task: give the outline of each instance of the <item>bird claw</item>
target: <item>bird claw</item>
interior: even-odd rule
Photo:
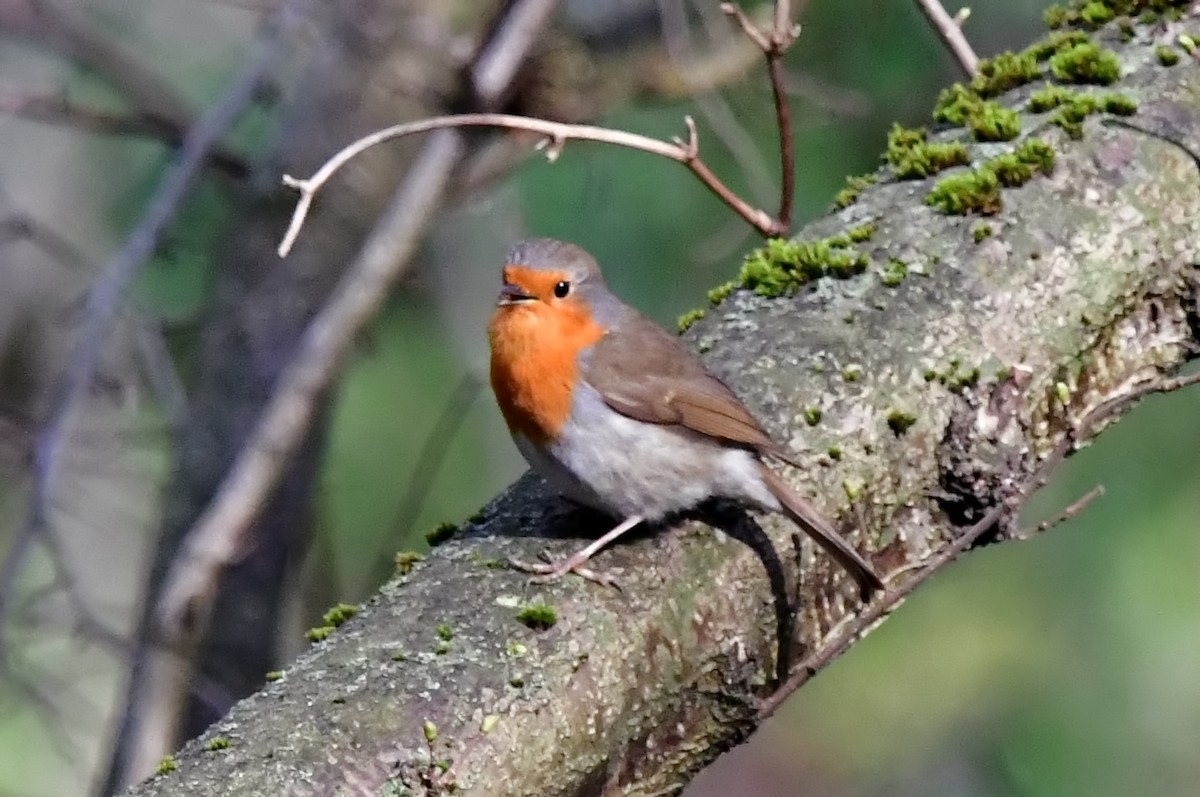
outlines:
[[[553,583],[569,573],[573,573],[587,580],[600,585],[614,588],[622,592],[621,584],[613,573],[598,571],[573,562],[571,557],[562,560],[554,561],[547,551],[542,551],[540,555],[544,562],[532,563],[509,557],[508,564],[515,569],[533,574],[531,582],[539,584]]]

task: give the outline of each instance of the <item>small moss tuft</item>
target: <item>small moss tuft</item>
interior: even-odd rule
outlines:
[[[827,455],[834,461],[842,460],[843,452],[840,446],[831,444],[827,450]]]
[[[895,408],[891,408],[887,415],[887,424],[890,430],[897,436],[901,436],[916,423],[917,419],[914,414]]]
[[[876,224],[872,222],[868,222],[850,229],[845,232],[849,240],[853,243],[863,243],[870,240],[874,235],[876,231]]]
[[[416,564],[424,558],[421,554],[413,551],[405,551],[396,553],[394,559],[396,575],[405,576],[412,572]]]
[[[1155,52],[1160,64],[1168,67],[1176,65],[1180,59],[1180,54],[1174,49],[1166,45],[1160,45],[1156,48]]]
[[[1051,84],[1032,93],[1029,98],[1026,108],[1032,113],[1043,113],[1055,109],[1072,99],[1076,95],[1071,89],[1055,84]]]
[[[979,223],[973,226],[972,231],[973,240],[977,244],[992,236],[994,232],[992,226],[986,223]]]
[[[1018,53],[1007,51],[994,57],[980,60],[978,67],[978,74],[972,79],[971,89],[982,98],[994,97],[1012,89],[1024,85],[1040,78],[1041,74],[1036,55],[1029,51]]]
[[[967,118],[968,127],[976,140],[985,142],[1008,141],[1016,138],[1020,131],[1020,118],[1016,111],[1002,106],[994,102],[987,102],[980,105],[976,111]]]
[[[969,162],[969,156],[965,146],[960,142],[928,143],[925,129],[911,129],[895,124],[889,134],[886,158],[898,179],[920,179],[956,166],[964,165]]]
[[[274,671],[269,671],[264,675],[264,679],[268,682],[276,682],[282,679],[284,674],[283,671],[273,670]]]
[[[721,304],[737,287],[737,283],[733,281],[729,281],[719,285],[708,291],[707,298],[713,306]]]
[[[705,317],[707,310],[698,308],[688,311],[680,316],[677,323],[678,330],[681,334],[685,332],[696,322]]]
[[[448,623],[441,623],[436,627],[435,632],[439,639],[446,641],[450,641],[454,637],[454,633],[451,627]]]
[[[1115,16],[1115,12],[1104,2],[1098,0],[1094,0],[1085,4],[1079,11],[1079,18],[1084,22],[1091,26],[1096,27],[1100,26],[1112,20]]]
[[[331,626],[321,626],[308,629],[305,634],[307,639],[311,642],[316,643],[324,641],[332,634],[335,629]]]
[[[527,604],[518,611],[517,620],[528,627],[535,630],[547,630],[557,623],[557,611],[551,606],[541,602]]]
[[[822,412],[820,408],[816,407],[809,407],[804,410],[804,419],[808,426],[814,426],[818,424],[822,417]]]
[[[323,615],[322,619],[323,625],[335,628],[341,625],[351,618],[357,615],[359,611],[358,606],[344,603],[338,603],[333,606]]]
[[[432,745],[439,738],[439,732],[437,727],[432,721],[426,720],[423,723],[423,735],[427,743]]]
[[[908,273],[908,265],[902,261],[895,258],[890,258],[887,264],[880,272],[880,279],[882,284],[888,287],[896,287],[902,283]]]
[[[995,172],[984,165],[975,170],[948,175],[937,182],[926,196],[924,203],[949,215],[966,215],[972,213],[988,215],[998,212],[1001,208],[1000,183]]]
[[[230,746],[230,741],[227,737],[221,736],[216,736],[209,741],[206,748],[210,751],[218,751],[228,749]]]
[[[438,523],[438,525],[426,534],[426,541],[431,547],[435,547],[449,540],[459,529],[459,525],[449,522]]]
[[[846,186],[835,195],[834,204],[839,209],[847,207],[855,202],[864,190],[877,182],[877,176],[871,172],[867,174],[847,177]]]
[[[1116,81],[1120,76],[1120,63],[1114,52],[1102,48],[1092,41],[1076,44],[1053,55],[1049,61],[1051,73],[1060,81],[1073,83],[1107,85]]]
[[[172,755],[167,755],[161,759],[155,771],[155,776],[164,776],[178,769],[178,764]]]

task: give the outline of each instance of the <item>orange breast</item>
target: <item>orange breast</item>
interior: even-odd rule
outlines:
[[[491,345],[491,383],[499,406],[511,430],[523,434],[536,444],[544,445],[555,438],[569,417],[573,391],[579,376],[578,356],[580,352],[600,339],[605,331],[592,320],[584,305],[574,302],[560,304],[552,307],[542,302],[497,307],[489,325],[489,337]]]

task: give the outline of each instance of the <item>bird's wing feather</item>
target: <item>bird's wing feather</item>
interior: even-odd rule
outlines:
[[[583,379],[600,393],[606,404],[621,414],[644,422],[678,425],[709,436],[750,448],[791,461],[725,384],[707,371],[698,359],[675,337],[641,316],[632,316],[622,320],[619,334],[609,334],[595,344],[583,363]]]

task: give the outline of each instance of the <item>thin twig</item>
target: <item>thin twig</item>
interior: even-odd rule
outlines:
[[[434,117],[385,128],[363,137],[340,150],[309,178],[301,179],[285,174],[283,183],[300,191],[300,196],[290,224],[278,250],[281,257],[286,256],[295,242],[315,195],[332,176],[350,160],[375,145],[404,136],[441,129],[468,127],[492,127],[532,132],[543,136],[547,159],[555,161],[568,140],[585,140],[611,144],[655,154],[684,164],[711,190],[744,219],[765,236],[782,235],[778,221],[738,197],[716,177],[700,158],[695,124],[691,117],[685,117],[689,138],[668,142],[634,133],[587,125],[566,124],[516,115],[493,113],[471,113]]]
[[[1054,518],[1040,522],[1032,531],[1026,531],[1018,532],[1015,536],[1020,539],[1026,539],[1037,533],[1041,533],[1056,527],[1080,514],[1105,492],[1103,485],[1096,485],[1081,497],[1066,507]]]
[[[951,16],[938,0],[916,0],[917,5],[951,52],[968,77],[975,77],[978,73],[978,58],[963,32],[961,22],[967,18],[960,13],[961,19]]]
[[[890,588],[851,623],[845,626],[833,638],[822,643],[817,650],[798,664],[793,675],[777,690],[758,704],[758,717],[760,721],[771,717],[787,699],[860,636],[895,610],[908,595],[932,575],[967,550],[985,533],[996,526],[1010,509],[1007,503],[1002,501],[988,511],[986,515],[935,556],[914,576],[895,588]]]
[[[793,211],[795,182],[795,165],[793,129],[789,106],[783,57],[800,34],[800,26],[792,23],[790,2],[786,0],[776,0],[774,11],[774,25],[770,32],[761,32],[736,3],[723,3],[720,7],[723,12],[733,18],[747,35],[762,51],[766,60],[770,79],[780,141],[781,181],[780,191],[781,197],[777,221],[783,233],[790,229]]]

